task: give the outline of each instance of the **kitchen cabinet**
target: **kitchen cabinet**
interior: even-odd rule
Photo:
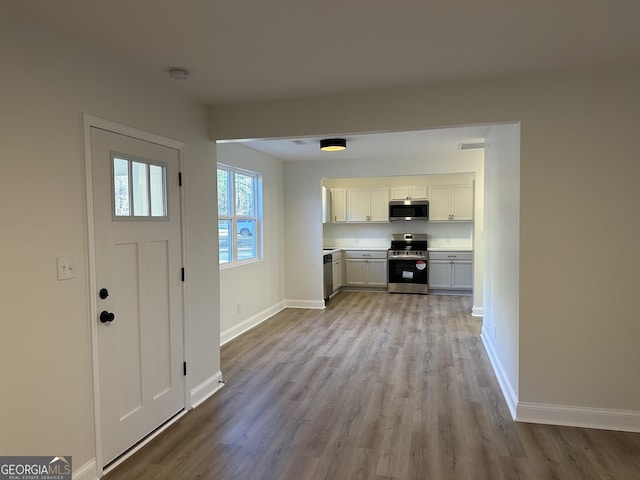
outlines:
[[[473,218],[473,189],[472,185],[450,185],[446,186],[434,186],[430,187],[429,198],[429,221],[471,221]]]
[[[390,200],[422,199],[428,198],[428,186],[401,186],[399,187],[390,187]]]
[[[387,222],[388,218],[389,190],[386,188],[351,188],[347,190],[347,222]]]
[[[339,251],[332,254],[332,258],[333,288],[333,292],[337,292],[343,284],[343,252]]]
[[[330,191],[331,215],[331,222],[336,223],[347,222],[347,189],[343,188],[331,188]]]
[[[345,253],[345,285],[349,286],[370,287],[387,287],[387,251],[347,250]]]
[[[469,252],[447,251],[441,251],[439,252],[429,252],[429,258],[428,262],[429,268],[429,291],[439,290],[450,291],[471,291],[473,287],[473,253]]]
[[[331,206],[330,189],[322,185],[322,220],[323,224],[328,223],[332,221],[331,216]]]

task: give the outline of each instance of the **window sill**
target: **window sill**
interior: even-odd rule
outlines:
[[[263,261],[263,258],[254,258],[245,260],[226,263],[222,264],[219,264],[220,271],[234,268],[261,262]]]

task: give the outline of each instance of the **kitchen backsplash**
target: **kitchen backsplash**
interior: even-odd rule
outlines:
[[[354,224],[323,224],[323,247],[349,248],[354,247],[388,248],[390,244],[390,237],[392,233],[428,233],[429,248],[450,248],[471,249],[473,244],[473,226],[471,222],[432,223],[428,222],[392,222],[388,223]]]

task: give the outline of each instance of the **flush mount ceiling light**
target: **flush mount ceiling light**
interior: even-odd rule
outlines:
[[[180,80],[184,80],[188,78],[190,74],[190,72],[184,69],[180,68],[171,68],[167,71],[169,71],[169,76],[171,79]]]
[[[341,151],[346,149],[346,139],[336,138],[332,138],[330,139],[322,139],[320,142],[320,149],[323,151]]]

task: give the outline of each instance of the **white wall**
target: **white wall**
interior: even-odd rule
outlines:
[[[283,207],[283,162],[241,145],[232,143],[222,143],[217,146],[218,162],[260,173],[262,177],[263,203],[263,260],[229,268],[223,268],[220,273],[220,282],[221,342],[224,343],[284,308],[284,248],[282,235],[284,230]]]
[[[615,411],[623,421],[640,431],[640,382],[635,382],[640,353],[636,344],[640,334],[635,293],[640,265],[640,225],[637,221],[640,195],[637,185],[640,169],[634,140],[640,120],[640,72],[636,66],[626,71],[580,72],[429,86],[319,98],[222,106],[211,109],[211,138],[257,138],[326,135],[341,132],[395,131],[458,125],[520,122],[520,223],[518,240],[510,239],[509,251],[519,251],[519,265],[506,265],[504,270],[485,265],[486,271],[518,278],[517,339],[505,337],[504,351],[517,351],[518,365],[510,358],[501,359],[509,370],[518,372],[513,382],[519,405],[551,406],[539,421],[552,421],[565,410],[582,409],[591,417]],[[287,164],[285,168],[285,199],[309,192],[320,202],[319,178],[330,176],[340,167],[329,163],[319,166]],[[320,279],[286,285],[287,297],[304,298],[307,292],[321,292]],[[304,218],[304,213],[319,208],[309,195],[284,215],[289,227],[290,220]],[[294,258],[320,247],[320,229],[309,224],[309,244],[304,250],[291,240]],[[363,170],[377,176],[386,167],[376,164],[343,166],[352,176],[362,176]],[[503,278],[486,279],[491,284],[502,284]],[[293,278],[293,267],[288,263],[287,278]]]
[[[85,113],[184,142],[187,247],[186,270],[189,289],[186,306],[189,318],[190,365],[189,388],[194,388],[219,373],[219,321],[215,213],[215,144],[207,139],[207,111],[203,106],[179,96],[173,91],[136,76],[134,69],[102,54],[98,56],[79,43],[66,39],[4,7],[0,20],[0,57],[5,68],[0,76],[0,155],[1,167],[0,182],[1,262],[4,273],[0,280],[2,323],[0,354],[2,394],[0,401],[0,451],[4,455],[23,455],[65,453],[73,456],[74,470],[92,464],[95,455],[94,446],[90,332],[89,303],[87,254],[85,185],[81,114]],[[56,281],[56,256],[65,254],[73,258],[77,279]]]
[[[485,140],[485,203],[484,234],[485,242],[484,303],[485,307],[482,336],[513,415],[516,409],[519,375],[519,334],[518,311],[519,287],[520,177],[520,144],[519,125],[500,125],[490,127]]]

